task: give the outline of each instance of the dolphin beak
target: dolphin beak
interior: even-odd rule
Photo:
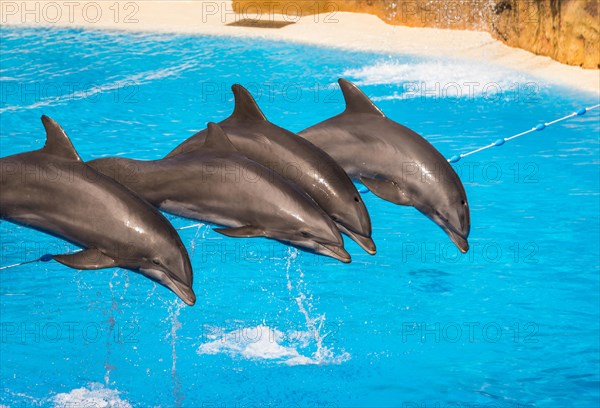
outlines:
[[[322,251],[319,251],[321,254],[329,256],[340,261],[344,263],[351,263],[351,256],[342,246],[335,244],[317,243]]]
[[[462,253],[466,253],[469,249],[469,245],[466,237],[459,233],[455,229],[448,220],[441,216],[435,210],[423,209],[417,207],[415,208],[430,219],[446,232],[446,233]]]
[[[463,254],[468,252],[469,248],[469,245],[467,239],[451,230],[446,230],[447,233],[453,242]]]
[[[342,224],[336,223],[336,225],[340,231],[349,237],[353,240],[362,248],[371,255],[376,255],[376,246],[374,242],[371,237],[368,237],[350,230]]]
[[[464,255],[469,249],[469,245],[467,239],[463,236],[455,231],[450,225],[443,221],[439,222],[437,220],[433,219],[435,223],[439,225],[443,229],[453,242]]]
[[[138,271],[148,278],[166,287],[174,293],[189,306],[193,306],[196,301],[196,296],[191,286],[188,285],[171,276],[167,271],[154,268],[142,268]]]
[[[196,296],[192,288],[177,281],[173,279],[169,279],[169,280],[163,284],[172,291],[183,301],[189,306],[193,306],[196,301]]]

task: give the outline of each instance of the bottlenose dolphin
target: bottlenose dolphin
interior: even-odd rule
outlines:
[[[296,184],[315,200],[336,223],[341,231],[354,240],[370,254],[375,254],[376,248],[371,236],[372,232],[370,217],[360,195],[351,180],[341,167],[325,152],[293,133],[275,125],[267,120],[250,93],[240,85],[233,85],[232,89],[235,97],[235,109],[230,117],[219,123],[229,137],[234,146],[243,154],[252,160],[274,170],[288,180]],[[207,129],[194,135],[181,144],[165,157],[171,157],[200,148],[206,137]]]
[[[41,116],[46,132],[46,143],[42,149],[0,158],[0,218],[38,230],[64,239],[84,248],[81,252],[53,256],[54,260],[76,269],[98,269],[118,267],[135,271],[167,287],[190,306],[195,303],[196,297],[192,288],[193,274],[187,251],[177,233],[164,216],[148,203],[125,187],[92,169],[82,161],[65,132],[55,121],[46,116]]]
[[[460,179],[448,162],[428,141],[410,129],[387,118],[359,88],[347,80],[340,79],[339,83],[346,102],[346,109],[343,113],[302,131],[300,135],[329,153],[346,171],[351,177],[360,181],[376,195],[385,200],[402,205],[413,206],[440,226],[463,253],[468,251],[469,246],[467,240],[470,230],[470,212],[464,187]]]
[[[232,144],[218,124],[209,123],[207,135],[200,149],[156,161],[143,161],[120,158],[106,158],[89,161],[88,165],[123,184],[160,209],[181,216],[230,227],[215,229],[219,233],[232,237],[266,237],[287,243],[346,262],[350,262],[350,255],[345,251],[340,233],[331,218],[307,195],[273,171],[243,156]]]

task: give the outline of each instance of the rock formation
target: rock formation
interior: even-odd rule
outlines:
[[[600,31],[599,0],[233,0],[233,8],[239,13],[252,14],[258,11],[264,16],[279,13],[291,15],[308,15],[341,11],[369,13],[376,15],[389,24],[417,27],[427,27],[466,30],[488,31],[495,38],[510,46],[521,48],[540,55],[548,56],[562,63],[593,69],[600,69]]]

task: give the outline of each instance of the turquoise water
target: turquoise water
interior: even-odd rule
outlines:
[[[440,229],[413,209],[395,206],[367,193],[364,198],[371,214],[378,254],[370,257],[348,238],[345,243],[354,260],[350,265],[304,253],[265,239],[225,239],[205,225],[180,231],[195,268],[196,307],[185,307],[171,292],[134,273],[121,270],[75,271],[55,263],[37,263],[0,272],[0,404],[12,407],[46,406],[93,407],[320,407],[594,407],[599,405],[599,115],[595,112],[465,159],[456,168],[464,182],[472,210],[471,252],[461,256]],[[140,159],[158,159],[209,121],[220,121],[232,111],[231,83],[247,85],[271,121],[297,132],[342,110],[343,102],[334,82],[342,75],[359,83],[388,116],[423,134],[447,157],[596,103],[596,99],[508,69],[476,63],[345,51],[275,42],[220,38],[1,28],[0,63],[1,156],[42,147],[44,134],[39,118],[44,112],[63,125],[84,160],[117,154]],[[41,233],[1,222],[1,266],[68,250],[70,245]],[[177,227],[194,224],[188,220],[172,218]]]

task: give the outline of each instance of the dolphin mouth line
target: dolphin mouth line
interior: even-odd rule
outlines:
[[[192,288],[172,278],[167,275],[163,271],[157,270],[162,274],[164,274],[166,279],[157,282],[164,286],[170,290],[174,293],[185,303],[189,306],[193,306],[196,301],[196,296]],[[150,270],[157,271],[156,269],[152,269]]]
[[[377,251],[376,249],[376,245],[371,237],[360,233],[355,231],[344,225],[336,222],[339,230],[353,240],[370,255],[375,255]]]
[[[468,252],[469,246],[467,238],[463,234],[459,232],[444,218],[440,217],[442,224],[441,226],[462,253]]]
[[[192,289],[185,286],[173,280],[172,281],[173,286],[169,288],[172,289],[179,298],[189,306],[193,306],[196,301],[196,296]]]
[[[432,221],[437,225],[444,230],[451,240],[463,254],[468,252],[469,248],[468,239],[462,233],[458,232],[454,226],[450,223],[448,219],[443,216],[436,210],[430,206],[420,206],[416,204],[413,206],[420,212]]]
[[[320,247],[324,248],[328,255],[344,263],[351,263],[351,257],[349,253],[342,247],[336,244],[328,244],[315,241]]]
[[[459,232],[451,225],[447,219],[438,215],[440,222],[441,220],[440,226],[447,234],[453,242],[463,254],[468,252],[469,248],[468,239],[463,234]]]
[[[454,229],[448,228],[444,228],[445,231],[449,236],[453,242],[463,254],[468,252],[469,248],[468,240],[461,234],[457,233]]]

